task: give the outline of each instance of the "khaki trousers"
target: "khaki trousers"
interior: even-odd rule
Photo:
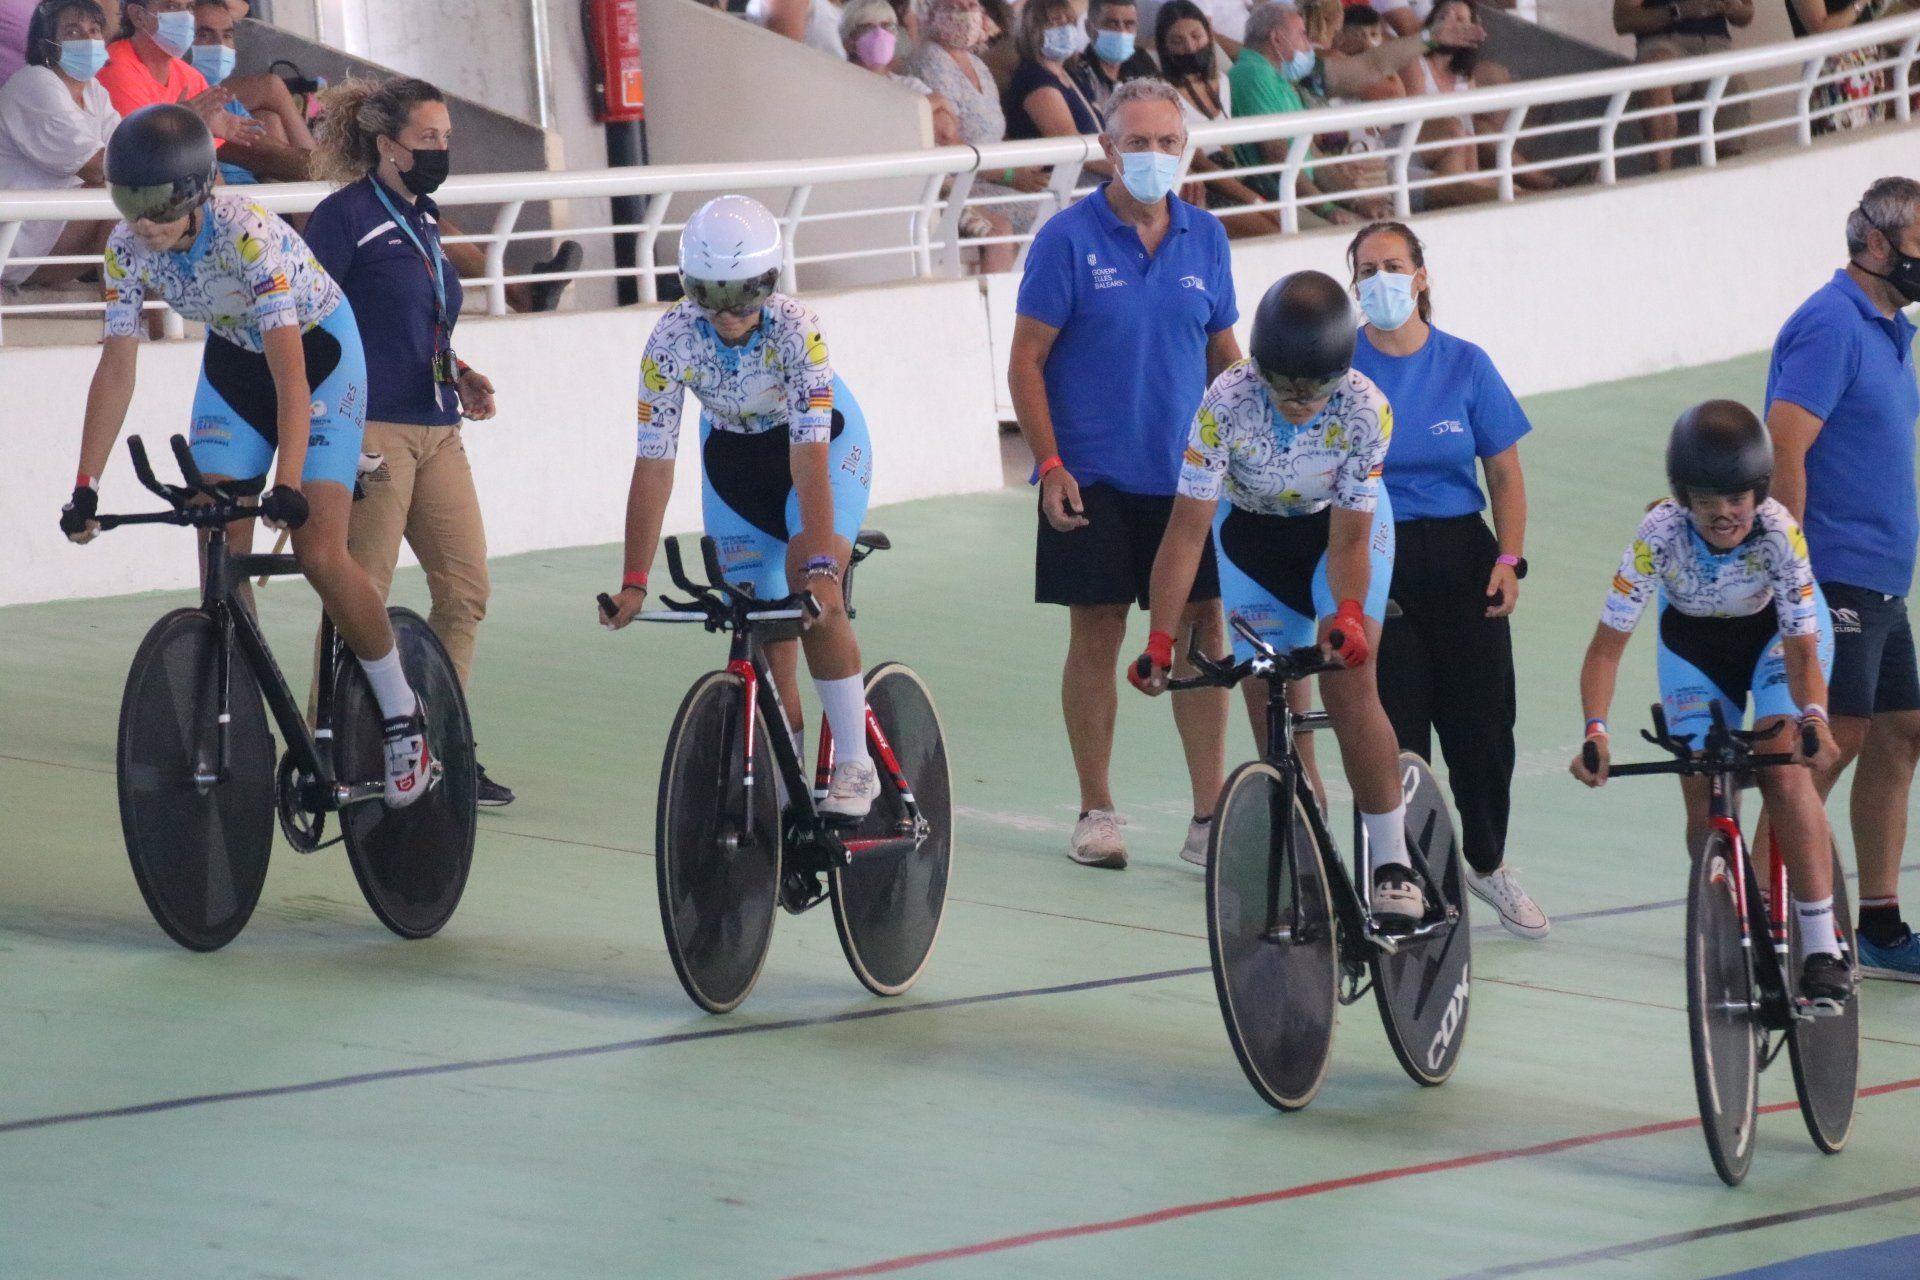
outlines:
[[[383,456],[377,470],[359,476],[365,497],[354,503],[349,532],[349,553],[369,574],[384,600],[390,590],[403,537],[425,569],[432,602],[429,623],[449,653],[464,689],[469,680],[478,625],[485,615],[490,591],[485,530],[460,427],[401,424],[369,420],[365,423],[362,451]]]

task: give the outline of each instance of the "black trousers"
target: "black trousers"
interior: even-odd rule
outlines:
[[[1484,592],[1499,550],[1494,535],[1479,515],[1396,522],[1396,554],[1391,594],[1402,614],[1385,621],[1377,674],[1381,698],[1401,747],[1433,761],[1433,736],[1437,733],[1450,778],[1465,859],[1482,875],[1497,869],[1503,862],[1515,761],[1515,679],[1509,620],[1484,616],[1490,601]]]

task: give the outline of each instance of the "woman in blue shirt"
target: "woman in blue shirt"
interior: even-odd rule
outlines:
[[[1550,921],[1503,864],[1514,763],[1515,685],[1509,622],[1525,571],[1526,496],[1517,443],[1531,424],[1484,350],[1431,325],[1432,302],[1422,243],[1407,226],[1381,221],[1363,228],[1347,249],[1353,284],[1367,322],[1360,331],[1354,364],[1387,395],[1397,423],[1383,472],[1396,520],[1397,553],[1391,592],[1401,614],[1385,623],[1378,661],[1379,692],[1402,747],[1432,760],[1432,736],[1439,735],[1460,820],[1470,888],[1497,910],[1506,929],[1524,938],[1545,937]],[[1491,496],[1493,529],[1481,518]]]
[[[354,80],[330,89],[315,162],[316,175],[346,183],[316,207],[304,233],[311,250],[352,303],[368,358],[368,406],[363,449],[381,463],[360,478],[365,497],[354,504],[349,549],[385,597],[390,587],[403,537],[424,568],[432,602],[429,623],[448,651],[463,686],[469,681],[478,624],[485,615],[490,589],[484,526],[460,427],[461,417],[484,421],[495,414],[492,383],[455,356],[450,338],[462,307],[463,286],[441,247],[438,208],[430,196],[447,174],[452,121],[440,91],[420,80]],[[478,803],[496,807],[511,803],[514,794],[480,769]]]

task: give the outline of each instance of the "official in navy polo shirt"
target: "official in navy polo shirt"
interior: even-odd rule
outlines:
[[[477,626],[485,614],[490,591],[484,526],[460,427],[462,416],[482,421],[495,414],[493,384],[456,357],[451,342],[463,300],[462,285],[441,247],[438,208],[430,196],[448,174],[452,125],[441,92],[422,80],[351,80],[326,92],[327,111],[314,162],[316,174],[346,184],[316,206],[304,234],[313,254],[352,301],[367,354],[369,401],[363,451],[382,460],[360,479],[366,496],[354,504],[348,549],[386,595],[404,537],[425,570],[432,601],[429,623],[448,651],[464,687],[470,678]],[[479,803],[496,806],[511,802],[513,793],[481,771]]]
[[[1920,182],[1885,177],[1871,186],[1847,218],[1848,263],[1796,311],[1781,330],[1772,352],[1766,395],[1775,459],[1773,494],[1799,519],[1807,539],[1813,568],[1834,616],[1835,652],[1829,688],[1832,731],[1841,754],[1837,767],[1817,779],[1824,796],[1857,756],[1850,813],[1860,878],[1858,942],[1863,973],[1920,982],[1920,945],[1901,918],[1897,890],[1909,794],[1920,747],[1920,677],[1907,609],[1920,531],[1915,485],[1915,431],[1920,405],[1913,350],[1916,329],[1901,309],[1920,300]]]
[[[1190,423],[1211,378],[1241,357],[1231,327],[1237,318],[1226,233],[1215,217],[1170,193],[1187,140],[1177,92],[1162,80],[1145,78],[1124,82],[1111,99],[1101,146],[1120,177],[1044,223],[1029,250],[1019,294],[1008,378],[1019,423],[1038,465],[1039,505],[1035,600],[1069,607],[1069,638],[1062,690],[1068,738],[1079,780],[1080,814],[1068,854],[1087,866],[1124,867],[1126,850],[1108,775],[1117,703],[1116,677],[1131,606],[1147,607],[1151,569],[1171,508]],[[1222,781],[1226,696],[1211,689],[1174,695],[1174,715],[1186,753],[1195,813],[1183,850],[1203,861],[1209,818]],[[1181,632],[1199,626],[1200,643],[1214,654],[1225,649],[1217,576],[1209,545]]]
[[[1382,475],[1395,516],[1396,552],[1391,593],[1401,612],[1384,623],[1377,668],[1380,696],[1402,747],[1432,761],[1435,734],[1445,755],[1473,891],[1496,909],[1505,928],[1523,938],[1545,937],[1550,922],[1504,862],[1515,758],[1515,677],[1509,623],[1525,568],[1526,497],[1517,442],[1532,428],[1516,399],[1483,349],[1432,325],[1432,292],[1423,244],[1404,223],[1382,222],[1363,228],[1348,246],[1348,264],[1366,322],[1357,340],[1354,364],[1388,397],[1396,423]],[[1483,517],[1491,496],[1492,529]]]

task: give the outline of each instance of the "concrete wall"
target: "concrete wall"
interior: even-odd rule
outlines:
[[[660,308],[464,320],[459,331],[461,355],[492,378],[499,390],[500,417],[465,429],[494,554],[619,540],[633,452],[634,408],[640,349]],[[995,489],[1001,484],[985,311],[974,281],[940,281],[866,289],[809,299],[820,313],[835,364],[860,402],[874,436],[876,503]],[[0,349],[0,386],[35,389],[32,410],[0,418],[0,448],[10,461],[0,474],[0,605],[191,585],[195,574],[191,535],[174,527],[121,529],[82,549],[65,542],[55,527],[56,510],[70,489],[82,411],[98,348],[87,347]],[[163,476],[173,470],[166,439],[187,429],[200,352],[192,343],[145,345],[127,434],[141,434]],[[700,527],[697,435],[689,415],[667,530],[688,531]],[[158,503],[134,481],[124,446],[117,448],[102,483],[104,509],[119,512],[154,509]]]
[[[1427,246],[1438,324],[1485,347],[1518,394],[1534,394],[1711,362],[1770,347],[1780,323],[1844,261],[1844,217],[1874,178],[1913,171],[1920,127],[1908,126],[1797,150],[1601,189],[1578,189],[1502,205],[1414,218],[1412,224]],[[1347,232],[1338,229],[1234,243],[1234,270],[1245,347],[1255,304],[1270,283],[1290,271],[1312,268],[1343,278]],[[1004,378],[1018,280],[992,276],[987,283],[996,396],[1003,419],[1012,417]],[[1755,384],[1748,397],[1757,404],[1764,388]],[[1733,214],[1764,209],[1764,217]]]
[[[651,0],[641,11],[642,56],[646,82],[650,160],[658,164],[777,160],[907,151],[932,146],[932,118],[923,98],[878,76],[732,16],[686,0]],[[810,212],[914,203],[922,182],[913,179],[816,189],[808,206]],[[797,247],[804,254],[853,250],[880,237],[878,218],[854,218],[805,229]],[[848,287],[899,274],[898,258],[842,262],[800,269],[803,288]],[[715,191],[677,196],[667,214],[669,222],[681,221]],[[750,191],[779,213],[787,191]],[[891,222],[884,242],[902,242],[899,226],[907,215],[886,215]],[[676,242],[662,237],[663,260],[672,261]]]

